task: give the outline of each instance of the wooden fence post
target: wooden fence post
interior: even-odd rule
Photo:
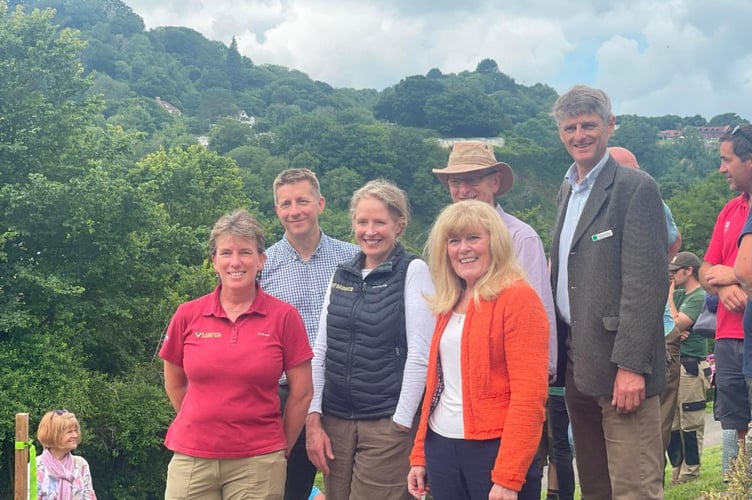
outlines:
[[[28,476],[29,472],[28,468],[29,448],[24,446],[21,450],[16,445],[15,454],[15,469],[14,500],[28,500],[29,493],[28,490]],[[15,417],[15,429],[16,427],[15,439],[16,443],[27,443],[29,440],[29,413],[17,413]],[[30,473],[36,473],[35,470]]]

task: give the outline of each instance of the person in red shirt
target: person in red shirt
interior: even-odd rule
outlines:
[[[524,274],[516,259],[510,234],[492,207],[480,201],[468,200],[455,203],[442,210],[431,231],[427,245],[429,266],[437,293],[427,299],[437,319],[429,355],[426,390],[419,426],[410,458],[411,469],[408,475],[408,490],[416,498],[421,498],[429,488],[435,500],[465,498],[475,500],[517,499],[541,437],[548,383],[547,368],[549,328],[545,310],[535,290],[524,281]]]
[[[733,267],[738,255],[738,238],[750,212],[750,195],[752,191],[752,126],[746,125],[729,131],[719,138],[721,163],[719,171],[726,179],[731,190],[742,193],[726,204],[719,214],[699,272],[700,283],[707,292],[719,296],[714,351],[716,370],[715,374],[716,400],[715,411],[723,429],[735,429],[740,440],[745,437],[750,419],[750,407],[743,367],[744,333],[742,323],[747,297],[735,275]]]
[[[212,293],[180,305],[170,322],[160,356],[163,360],[166,392],[177,414],[166,435],[165,446],[175,453],[168,467],[165,499],[244,498],[249,495],[255,498],[283,498],[287,450],[291,449],[303,426],[312,395],[311,363],[312,355],[303,321],[294,307],[265,293],[256,282],[265,261],[265,242],[262,229],[254,217],[243,209],[219,219],[212,230],[209,243],[212,262],[220,283]],[[284,370],[289,386],[289,396],[283,416],[280,411],[278,381]]]

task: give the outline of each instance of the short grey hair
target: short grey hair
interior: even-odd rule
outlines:
[[[557,99],[552,109],[552,113],[558,125],[564,119],[587,114],[595,113],[599,115],[605,123],[609,122],[613,116],[610,99],[604,91],[584,85],[577,85]]]

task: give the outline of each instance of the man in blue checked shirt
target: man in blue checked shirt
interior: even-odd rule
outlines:
[[[318,218],[325,208],[325,200],[320,191],[320,185],[314,172],[305,168],[293,168],[281,172],[275,179],[273,185],[275,210],[285,230],[283,238],[266,250],[266,261],[259,280],[264,291],[296,307],[304,321],[309,341],[313,347],[325,292],[337,265],[353,258],[359,250],[356,245],[331,238],[320,229]],[[305,500],[309,497],[317,470],[307,457],[304,428],[293,449],[289,450],[285,491],[285,500]],[[289,392],[284,376],[280,381],[280,399],[283,411]]]

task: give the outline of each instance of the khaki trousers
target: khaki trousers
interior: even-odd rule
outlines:
[[[660,396],[656,395],[648,398],[633,412],[619,415],[611,404],[611,397],[595,397],[580,392],[573,382],[571,362],[567,368],[565,398],[572,427],[578,472],[583,500],[603,500],[607,499],[634,500],[663,499],[663,475],[664,465],[660,421]]]
[[[334,460],[328,460],[330,472],[324,479],[327,500],[413,500],[407,489],[407,475],[409,471],[409,457],[415,435],[416,424],[409,430],[402,429],[389,417],[373,420],[348,420],[322,414],[321,423],[331,442]]]
[[[260,456],[237,459],[210,459],[193,457],[175,452],[168,466],[165,500],[283,500],[286,469],[286,462],[283,451],[279,451]]]
[[[703,370],[710,365],[705,361],[700,361],[698,365],[698,374],[689,373],[682,365],[679,390],[677,411],[674,418],[671,445],[669,449],[669,456],[672,460],[672,480],[679,482],[687,481],[699,477],[700,469],[700,458],[702,454],[705,423],[705,407],[707,383]]]
[[[675,326],[674,329],[667,335],[665,339],[667,355],[667,372],[666,387],[660,397],[661,425],[661,433],[664,455],[667,450],[676,411],[679,390],[680,376],[680,349],[681,337],[680,332]]]

